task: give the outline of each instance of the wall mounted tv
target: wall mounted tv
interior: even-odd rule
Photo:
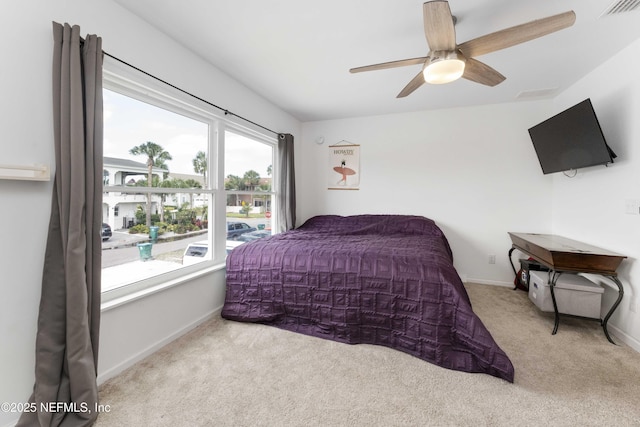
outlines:
[[[546,174],[611,163],[616,156],[606,142],[590,99],[587,99],[529,129],[530,136],[544,174]]]

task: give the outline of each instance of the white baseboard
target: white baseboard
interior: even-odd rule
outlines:
[[[99,386],[108,380],[118,375],[131,366],[149,356],[168,344],[210,319],[217,315],[221,312],[222,307],[218,307],[162,339],[144,349],[138,353],[131,356],[124,360],[120,363],[104,372],[99,373],[97,380]]]
[[[618,328],[608,322],[607,328],[614,337],[615,337],[614,341],[618,341],[622,342],[631,348],[640,353],[640,341],[630,336]]]

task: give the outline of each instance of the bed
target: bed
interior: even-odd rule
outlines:
[[[363,343],[391,347],[442,367],[459,371],[485,373],[513,383],[514,371],[512,363],[474,312],[465,288],[453,265],[452,253],[446,237],[434,221],[420,216],[394,215],[366,215],[346,216],[324,215],[310,218],[299,228],[238,246],[227,256],[226,295],[221,317],[230,320],[261,323],[309,335],[351,344]]]

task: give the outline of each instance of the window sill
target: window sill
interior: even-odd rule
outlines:
[[[217,264],[181,276],[141,290],[132,292],[123,296],[115,298],[101,304],[101,312],[105,312],[118,307],[166,290],[172,288],[206,275],[225,269],[226,265],[223,263]]]

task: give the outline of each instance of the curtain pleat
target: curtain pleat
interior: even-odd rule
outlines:
[[[52,199],[52,204],[45,256],[36,342],[35,389],[30,399],[38,411],[23,413],[17,426],[80,426],[91,425],[98,415],[95,410],[98,404],[97,373],[101,285],[101,244],[100,229],[102,218],[102,59],[101,38],[89,35],[82,44],[79,27],[53,23],[54,46],[53,65],[53,100],[56,171]]]
[[[281,232],[295,228],[296,218],[296,205],[295,182],[294,153],[294,137],[290,134],[280,134],[278,140],[278,151],[280,172],[279,177],[279,185],[280,199],[278,216]]]

